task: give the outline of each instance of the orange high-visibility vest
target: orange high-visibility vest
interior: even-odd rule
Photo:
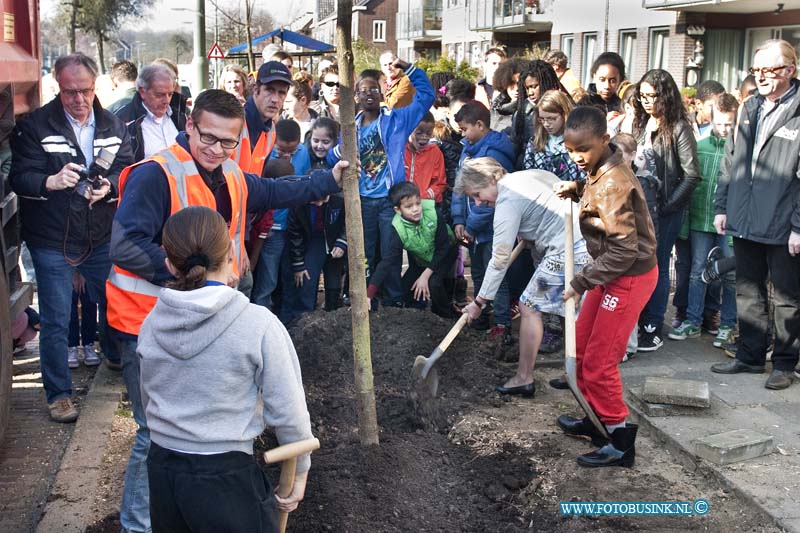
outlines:
[[[149,161],[154,161],[161,166],[170,188],[171,215],[188,206],[205,206],[216,210],[216,202],[213,194],[201,177],[190,154],[177,143],[143,161],[125,168],[119,178],[119,203],[123,198],[125,184],[132,169]],[[109,325],[119,331],[138,336],[142,322],[155,305],[161,288],[134,274],[114,265],[106,283],[107,319]],[[238,276],[242,266],[242,262],[246,254],[244,243],[248,189],[243,173],[232,160],[224,160],[222,167],[231,201],[230,235],[233,242],[236,258],[234,269]]]
[[[254,148],[252,148],[246,123],[244,123],[239,145],[231,155],[231,159],[237,163],[244,172],[253,173],[261,176],[265,162],[270,156],[276,141],[276,134],[274,128],[267,132],[261,133]]]

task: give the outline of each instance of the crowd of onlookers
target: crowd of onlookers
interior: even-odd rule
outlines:
[[[428,74],[386,51],[375,68],[357,73],[355,83],[358,180],[370,306],[426,308],[446,319],[468,313],[470,326],[505,344],[520,344],[518,375],[496,389],[502,394],[534,395],[533,368],[537,351],[556,351],[563,340],[563,298],[580,298],[573,285],[564,292],[566,222],[559,198],[589,190],[577,205],[584,239],[576,235],[576,264],[603,272],[616,282],[647,266],[655,290],[639,295],[638,325],[614,339],[613,363],[662,348],[665,336],[678,342],[708,332],[732,360],[711,366],[716,373],[762,373],[771,358],[770,390],[792,385],[800,347],[800,101],[796,51],[786,41],[770,40],[758,47],[748,76],[734,89],[706,79],[692,93],[682,92],[670,72],[656,68],[631,81],[621,56],[602,52],[591,66],[591,83],[582,88],[561,51],[550,51],[543,59],[509,58],[501,48],[488,49],[478,83],[443,72]],[[117,99],[104,108],[96,94],[96,63],[82,53],[60,57],[54,67],[57,97],[18,122],[11,138],[10,186],[20,197],[24,259],[34,268],[39,297],[39,314],[29,310],[14,321],[18,349],[39,330],[42,377],[51,419],[64,423],[76,420],[70,369],[101,364],[94,333],[109,367],[123,372],[138,429],[126,475],[121,518],[126,531],[149,526],[146,455],[155,449],[161,488],[168,487],[172,455],[225,451],[211,441],[194,451],[194,440],[161,425],[153,429],[163,444],[171,439],[173,448],[150,447],[148,420],[161,420],[141,395],[176,391],[152,365],[165,364],[173,371],[200,352],[222,365],[224,348],[203,317],[235,317],[231,308],[202,307],[212,292],[271,322],[266,334],[257,319],[241,333],[264,337],[264,350],[251,349],[256,367],[227,369],[237,376],[278,379],[258,366],[275,356],[271,342],[279,339],[291,396],[302,393],[294,350],[267,307],[287,325],[321,305],[330,311],[348,303],[346,202],[339,189],[348,162],[341,160],[340,75],[334,58],[322,58],[313,76],[284,51],[268,47],[256,73],[229,64],[222,73],[219,87],[191,97],[180,87],[176,65],[160,59],[140,69],[124,60],[110,69]],[[246,439],[240,430],[234,447],[247,448],[264,424],[237,403],[238,416],[226,421],[248,425]],[[590,308],[625,314],[623,299],[593,295]],[[511,245],[520,235],[533,243],[511,263]],[[289,511],[303,497],[300,489],[278,504]],[[176,296],[173,312],[165,286],[196,293]],[[143,326],[159,300],[159,324]],[[624,203],[610,174],[627,183]],[[673,286],[674,320],[664,325]],[[517,340],[510,327],[516,315],[523,317]],[[644,230],[637,244],[622,228]],[[251,383],[246,402],[256,401],[258,387]],[[211,248],[202,252],[192,247],[193,238]],[[468,298],[467,267],[475,290]],[[223,403],[234,397],[216,387]],[[298,395],[294,411],[304,413]]]

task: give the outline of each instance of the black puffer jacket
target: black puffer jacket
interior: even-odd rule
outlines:
[[[289,213],[287,223],[288,253],[293,272],[300,272],[306,268],[305,261],[305,255],[307,246],[312,234],[310,211],[312,207],[309,203],[292,209]],[[329,201],[322,206],[323,219],[323,228],[328,254],[336,245],[346,251],[347,243],[345,229],[345,220],[344,199],[342,195],[336,194],[330,196]]]
[[[69,162],[85,165],[86,159],[67,119],[58,94],[55,99],[18,122],[11,138],[12,164],[10,179],[12,188],[21,199],[22,236],[29,246],[62,249],[63,245],[70,254],[79,254],[85,251],[90,243],[95,246],[109,241],[118,192],[118,177],[123,168],[133,163],[129,138],[124,123],[101,107],[98,98],[94,99],[95,134],[93,147],[96,154],[102,147],[117,155],[106,177],[113,184],[109,197],[94,204],[91,209],[70,209],[71,204],[75,207],[73,189],[47,191],[45,185],[48,177],[57,173]],[[69,235],[64,236],[69,222]]]
[[[697,157],[697,146],[692,127],[687,121],[680,121],[674,128],[671,145],[667,147],[658,135],[653,140],[653,149],[658,178],[661,182],[661,186],[659,198],[659,213],[665,215],[679,211],[689,203],[694,190],[701,179]],[[646,132],[641,132],[638,141],[642,144]]]
[[[454,132],[450,132],[449,134],[441,139],[434,139],[434,142],[438,145],[444,156],[446,180],[448,186],[443,196],[443,201],[440,208],[448,225],[452,225],[452,216],[451,212],[452,196],[457,174],[463,146],[460,141],[460,136]]]
[[[727,215],[726,234],[770,245],[787,245],[791,230],[800,234],[800,92],[797,92],[768,134],[756,160],[755,172],[751,172],[758,111],[763,102],[762,96],[753,97],[745,103],[734,136],[729,136],[725,148],[726,154],[720,169],[715,201],[715,214]],[[793,80],[792,84],[800,90],[800,82]]]

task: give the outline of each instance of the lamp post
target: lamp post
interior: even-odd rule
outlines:
[[[192,67],[195,74],[195,80],[194,91],[195,95],[200,92],[208,88],[208,60],[206,54],[205,15],[205,0],[196,0],[196,9],[182,8],[170,8],[174,11],[185,11],[195,14],[194,27],[193,52]]]

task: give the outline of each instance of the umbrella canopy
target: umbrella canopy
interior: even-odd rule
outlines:
[[[326,51],[333,50],[333,46],[296,32],[280,28],[254,38],[251,41],[254,46],[270,38],[277,37],[284,41],[309,49],[317,51]],[[238,53],[247,50],[247,43],[243,43],[238,45],[234,46],[229,49],[229,53]]]

